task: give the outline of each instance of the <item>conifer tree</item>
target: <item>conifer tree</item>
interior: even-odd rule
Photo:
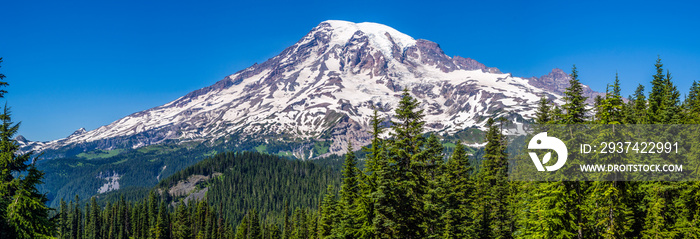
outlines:
[[[36,158],[32,158],[32,152],[19,154],[19,146],[13,138],[19,128],[19,124],[13,124],[9,107],[5,104],[3,111],[0,115],[0,238],[34,238],[51,236],[54,232],[55,224],[48,219],[50,209],[46,204],[48,198],[37,189],[37,185],[42,184],[44,173],[36,168]],[[0,99],[8,92],[1,88],[9,85],[4,80],[6,75],[0,74]]]
[[[335,238],[333,232],[337,230],[338,225],[337,221],[339,220],[337,212],[337,200],[335,195],[335,191],[332,185],[329,185],[325,197],[321,206],[321,213],[319,221],[319,231],[318,229],[319,238]]]
[[[289,217],[289,201],[285,201],[284,212],[284,218],[283,222],[282,235],[284,239],[288,239],[291,238],[292,230],[292,225],[290,224]]]
[[[596,223],[587,226],[590,232],[605,238],[622,238],[630,231],[631,223],[631,217],[632,212],[626,203],[628,199],[628,186],[630,185],[625,182],[619,182],[616,173],[608,173],[601,179],[613,181],[597,181],[590,183],[589,191],[585,205],[596,205],[588,208],[590,208],[590,212],[585,212],[590,215],[588,220]],[[620,88],[619,79],[616,73],[612,92],[608,92],[599,107],[600,117],[597,121],[598,124],[622,124],[624,119],[623,111],[624,103],[620,94]],[[606,127],[599,127],[598,133],[596,141],[603,141],[611,139],[619,139],[624,138],[625,134],[624,130],[612,130]],[[621,156],[617,154],[603,154],[598,157],[596,163],[603,164],[612,164],[621,163]]]
[[[564,124],[579,124],[585,122],[587,109],[586,108],[586,97],[583,96],[583,86],[578,78],[578,72],[575,64],[572,69],[572,73],[570,75],[571,79],[569,82],[569,86],[564,93],[565,94],[564,99],[565,103],[563,106],[564,113],[562,120]]]
[[[622,124],[624,119],[624,102],[622,101],[620,85],[618,75],[616,74],[612,92],[606,90],[606,94],[605,98],[601,99],[596,108],[597,110],[597,121],[601,124]]]
[[[69,238],[69,232],[68,227],[69,229],[68,214],[68,210],[66,202],[61,197],[60,204],[59,214],[58,221],[58,238],[64,239],[65,238]]]
[[[102,228],[100,213],[100,208],[96,201],[96,197],[92,197],[89,206],[89,210],[86,210],[86,216],[89,212],[89,221],[86,217],[86,223],[88,224],[86,227],[86,235],[88,239],[96,239],[101,238],[101,234]]]
[[[249,217],[249,222],[248,239],[262,239],[262,234],[259,220],[257,212],[253,209]]]
[[[356,221],[356,215],[357,203],[360,187],[359,173],[357,167],[357,160],[353,151],[352,143],[348,142],[347,151],[342,171],[343,175],[343,181],[340,192],[340,207],[342,211],[341,217],[342,217],[339,230],[343,238],[356,238],[356,235],[358,228]]]
[[[419,102],[411,96],[407,88],[403,92],[398,106],[395,111],[395,121],[392,121],[392,138],[390,145],[391,169],[384,179],[393,181],[391,187],[378,187],[381,192],[377,194],[385,197],[378,200],[377,211],[385,216],[385,227],[389,227],[393,234],[388,237],[415,238],[424,238],[422,225],[424,218],[421,200],[423,193],[419,183],[422,176],[418,170],[421,162],[414,157],[421,151],[424,140],[422,134],[424,122],[423,110],[419,109]]]
[[[191,232],[191,226],[189,213],[184,203],[180,203],[177,207],[176,211],[176,215],[173,227],[173,237],[176,239],[184,239],[191,238],[192,233]]]
[[[451,157],[446,166],[442,179],[445,190],[444,202],[445,212],[441,217],[444,222],[443,238],[471,238],[475,237],[474,232],[473,218],[472,216],[474,199],[478,197],[475,193],[473,178],[472,176],[473,168],[470,163],[467,154],[461,141],[458,141]]]
[[[419,109],[419,102],[409,94],[408,88],[405,88],[398,106],[395,110],[395,115],[396,121],[391,121],[393,131],[391,135],[393,136],[392,147],[392,152],[395,156],[401,175],[399,176],[405,176],[410,170],[412,160],[414,155],[418,153],[423,145],[423,140],[422,131],[425,123],[423,119],[424,115],[423,110]]]
[[[508,163],[506,152],[505,138],[493,118],[489,118],[486,125],[488,129],[486,135],[486,143],[483,165],[477,177],[477,192],[482,198],[476,201],[474,213],[475,231],[476,237],[481,238],[511,238],[513,220],[510,209],[511,205],[512,197],[510,186],[507,180]]]
[[[551,114],[551,123],[554,124],[562,123],[563,117],[563,113],[560,107],[556,106],[554,106],[554,107]]]
[[[680,94],[676,87],[672,81],[672,76],[668,70],[663,82],[664,88],[662,102],[660,106],[658,111],[660,119],[659,120],[667,124],[678,124],[682,118],[681,112],[682,114],[680,103]]]
[[[365,163],[363,178],[363,182],[360,184],[361,188],[360,198],[357,210],[359,229],[357,234],[358,238],[374,238],[375,236],[374,224],[375,212],[375,201],[373,197],[377,191],[378,170],[380,170],[380,164],[385,160],[384,147],[382,147],[383,142],[379,136],[383,131],[384,129],[381,125],[382,121],[379,117],[377,108],[375,108],[370,122],[371,126],[372,143],[370,148],[364,148],[362,149],[368,153]]]
[[[426,143],[425,149],[415,157],[421,161],[417,168],[421,176],[418,178],[423,180],[418,182],[424,189],[420,190],[424,193],[421,198],[424,217],[421,227],[428,238],[440,237],[444,225],[440,218],[443,212],[443,196],[445,193],[444,189],[441,185],[441,175],[443,174],[444,148],[435,134],[430,134]]]
[[[700,123],[700,85],[697,81],[693,81],[688,95],[686,99],[683,104],[685,112],[685,118],[684,122],[688,124],[696,124]]]
[[[647,115],[649,118],[648,123],[655,123],[660,121],[659,116],[659,110],[662,106],[662,105],[666,88],[664,82],[663,65],[659,56],[655,64],[656,72],[651,83],[652,87],[651,91],[649,94],[649,98],[648,111]]]
[[[70,239],[71,238],[75,239],[82,238],[81,228],[82,212],[80,209],[80,200],[78,196],[79,195],[76,195],[72,212],[71,217],[70,229],[71,235]],[[73,202],[71,202],[72,206]]]
[[[644,124],[650,122],[648,121],[649,117],[647,115],[648,111],[647,106],[647,101],[644,94],[644,85],[639,84],[633,96],[634,101],[634,105],[633,114],[634,123],[639,124]]]
[[[249,234],[248,230],[249,228],[249,220],[250,214],[246,214],[240,222],[237,228],[235,238],[238,239],[247,239]]]
[[[167,209],[165,205],[165,202],[161,202],[158,210],[156,226],[154,230],[155,232],[154,238],[157,239],[167,239],[169,234],[169,220],[167,212]]]
[[[549,100],[543,95],[538,102],[538,107],[535,113],[535,123],[539,125],[541,125],[549,123],[552,119],[552,112],[551,114],[552,109],[551,109]]]

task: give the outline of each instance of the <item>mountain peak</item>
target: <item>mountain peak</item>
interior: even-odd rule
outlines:
[[[81,128],[67,138],[44,143],[34,142],[22,148],[36,151],[55,150],[55,156],[73,152],[62,148],[79,148],[84,151],[88,147],[100,149],[133,148],[173,141],[205,141],[214,142],[225,137],[228,145],[249,145],[276,140],[295,143],[285,150],[300,158],[310,158],[329,153],[343,153],[348,142],[358,145],[370,144],[371,136],[368,132],[374,107],[390,109],[399,105],[401,89],[411,88],[411,94],[420,102],[425,113],[427,131],[442,133],[454,133],[472,127],[483,127],[485,118],[501,116],[507,112],[516,112],[524,118],[532,116],[540,96],[547,94],[558,100],[568,84],[568,75],[558,68],[539,78],[522,78],[502,73],[496,68],[486,66],[473,59],[447,55],[436,42],[413,38],[385,25],[367,22],[361,23],[330,20],[321,23],[293,45],[276,56],[230,75],[210,86],[194,91],[167,104],[129,115],[112,123],[87,132]],[[326,150],[316,150],[315,140],[328,142]],[[392,111],[384,111],[382,117],[391,117]]]
[[[28,141],[24,136],[20,135],[19,135],[15,137],[15,140],[21,143],[26,143]]]
[[[331,32],[331,46],[335,44],[341,45],[345,45],[353,36],[357,35],[358,31],[369,38],[370,42],[381,48],[384,52],[391,52],[391,49],[394,44],[398,45],[402,49],[416,44],[416,40],[408,35],[398,31],[391,27],[382,24],[370,22],[355,23],[347,21],[337,20],[328,20],[319,24],[316,30],[327,30]]]
[[[547,92],[552,93],[563,95],[566,90],[570,85],[568,80],[571,80],[571,76],[560,68],[554,68],[551,72],[538,78],[534,77],[529,79],[529,83],[534,86],[547,90]],[[585,97],[588,97],[587,102],[592,103],[595,96],[598,95],[603,95],[602,93],[596,92],[591,89],[588,85],[583,85],[583,93]]]
[[[72,133],[72,134],[68,137],[73,136],[81,135],[87,132],[87,130],[86,129],[81,127],[82,128],[80,128]]]

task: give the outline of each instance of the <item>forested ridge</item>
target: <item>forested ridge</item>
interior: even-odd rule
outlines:
[[[405,89],[389,128],[382,127],[384,118],[376,110],[372,120],[372,144],[361,149],[366,155],[361,168],[353,145],[349,145],[340,174],[309,162],[292,161],[258,153],[221,153],[164,179],[146,198],[137,201],[109,200],[102,206],[95,197],[85,200],[77,197],[69,202],[62,201],[54,216],[49,218],[49,209],[45,207],[28,207],[29,217],[8,217],[14,198],[21,197],[19,185],[26,185],[28,191],[38,192],[34,186],[41,181],[42,174],[31,167],[13,170],[35,175],[30,183],[10,183],[30,179],[4,174],[2,193],[3,238],[35,238],[45,236],[66,238],[379,238],[700,238],[700,182],[578,182],[574,181],[528,182],[509,181],[508,138],[502,134],[503,119],[488,119],[482,161],[471,156],[460,142],[449,155],[436,135],[424,134],[424,114],[418,101]],[[576,67],[572,68],[570,85],[566,90],[563,105],[555,106],[545,96],[541,99],[534,121],[535,125],[571,124],[700,124],[700,86],[696,81],[684,98],[659,59],[655,65],[656,70],[648,95],[641,83],[633,95],[623,99],[619,80],[614,76],[604,97],[595,98],[593,106],[587,105]],[[223,173],[207,181],[208,192],[205,200],[180,203],[162,190],[193,174],[211,175]],[[3,155],[3,161],[20,160],[25,164],[30,156]],[[29,197],[35,202],[46,201],[46,197],[36,193]],[[0,134],[0,142],[13,142],[10,138]],[[281,182],[282,187],[272,186],[269,181]],[[12,125],[8,116],[4,125]],[[25,228],[38,228],[34,232]]]

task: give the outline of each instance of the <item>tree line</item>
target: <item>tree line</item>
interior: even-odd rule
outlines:
[[[372,144],[362,149],[366,152],[364,167],[360,167],[352,145],[345,156],[340,184],[318,181],[313,182],[328,186],[322,199],[309,193],[297,196],[305,203],[291,204],[284,193],[264,204],[245,203],[230,207],[251,198],[259,202],[276,189],[262,190],[246,188],[247,179],[271,178],[290,186],[296,183],[264,176],[273,171],[260,170],[263,174],[255,176],[244,176],[253,168],[239,167],[239,178],[225,175],[210,182],[207,200],[171,204],[154,190],[143,200],[129,203],[123,199],[100,206],[94,197],[86,203],[77,198],[69,203],[62,202],[57,215],[49,219],[49,208],[45,206],[46,198],[35,189],[43,175],[29,163],[30,154],[16,155],[17,146],[11,138],[18,127],[9,120],[9,113],[6,109],[0,129],[3,169],[1,191],[2,238],[35,238],[53,236],[61,238],[347,238],[696,238],[700,233],[700,182],[596,182],[574,181],[532,182],[509,181],[508,141],[502,130],[503,121],[495,119],[487,119],[483,160],[471,159],[462,143],[457,143],[453,153],[447,156],[437,135],[424,134],[424,114],[418,101],[405,89],[388,129],[383,127],[383,119],[376,110],[371,121]],[[578,124],[697,124],[700,119],[700,85],[695,82],[683,100],[669,73],[658,59],[649,94],[641,84],[626,103],[622,96],[619,79],[615,78],[605,96],[597,97],[592,106],[587,105],[576,67],[572,69],[570,84],[563,97],[564,104],[557,106],[544,96],[539,102],[534,121],[538,125]],[[234,192],[247,192],[255,196],[245,196],[236,202],[224,199],[236,196]],[[191,172],[202,173],[219,172],[196,166]],[[219,160],[210,165],[237,168]],[[314,189],[301,187],[300,191],[319,193],[317,184]],[[303,170],[292,167],[295,176],[304,175]],[[173,185],[174,180],[165,180],[164,185]]]
[[[342,184],[338,193],[326,195],[317,214],[318,224],[316,230],[300,238],[697,238],[700,234],[700,182],[661,182],[579,181],[521,182],[508,180],[509,156],[506,152],[507,141],[497,120],[488,119],[483,160],[469,160],[460,143],[448,159],[434,134],[426,137],[422,134],[423,113],[408,92],[404,92],[391,125],[390,137],[384,139],[379,137],[384,130],[376,113],[372,120],[374,140],[369,148],[364,171],[356,167],[357,160],[352,153],[346,154]],[[664,71],[662,62],[658,59],[649,94],[644,94],[644,87],[640,84],[626,102],[621,95],[621,87],[617,74],[604,96],[595,97],[593,106],[587,105],[576,67],[572,69],[570,81],[563,98],[564,104],[557,106],[543,96],[538,105],[534,121],[538,126],[564,124],[697,124],[700,119],[700,85],[694,81],[686,97],[682,99],[669,71]],[[691,137],[700,138],[697,132],[690,132]],[[694,148],[688,153],[698,155],[698,149]],[[469,162],[482,162],[474,166]]]

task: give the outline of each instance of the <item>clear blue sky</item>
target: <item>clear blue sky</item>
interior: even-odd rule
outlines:
[[[700,80],[700,6],[695,2],[669,3],[662,1],[599,2],[581,1],[460,1],[449,3],[438,1],[316,1],[310,2],[288,1],[123,1],[3,1],[0,5],[0,57],[5,58],[0,71],[6,75],[10,85],[5,101],[13,108],[15,121],[22,121],[20,133],[31,140],[45,141],[64,137],[81,127],[91,130],[132,113],[167,103],[189,92],[212,84],[230,74],[274,56],[294,43],[320,22],[328,19],[383,23],[414,37],[438,42],[447,54],[473,58],[487,65],[524,77],[544,75],[556,67],[569,71],[573,63],[579,68],[582,81],[601,92],[619,71],[624,95],[630,95],[638,83],[649,85],[656,56],[660,54],[666,67],[670,69],[681,92],[685,94],[693,80]]]

